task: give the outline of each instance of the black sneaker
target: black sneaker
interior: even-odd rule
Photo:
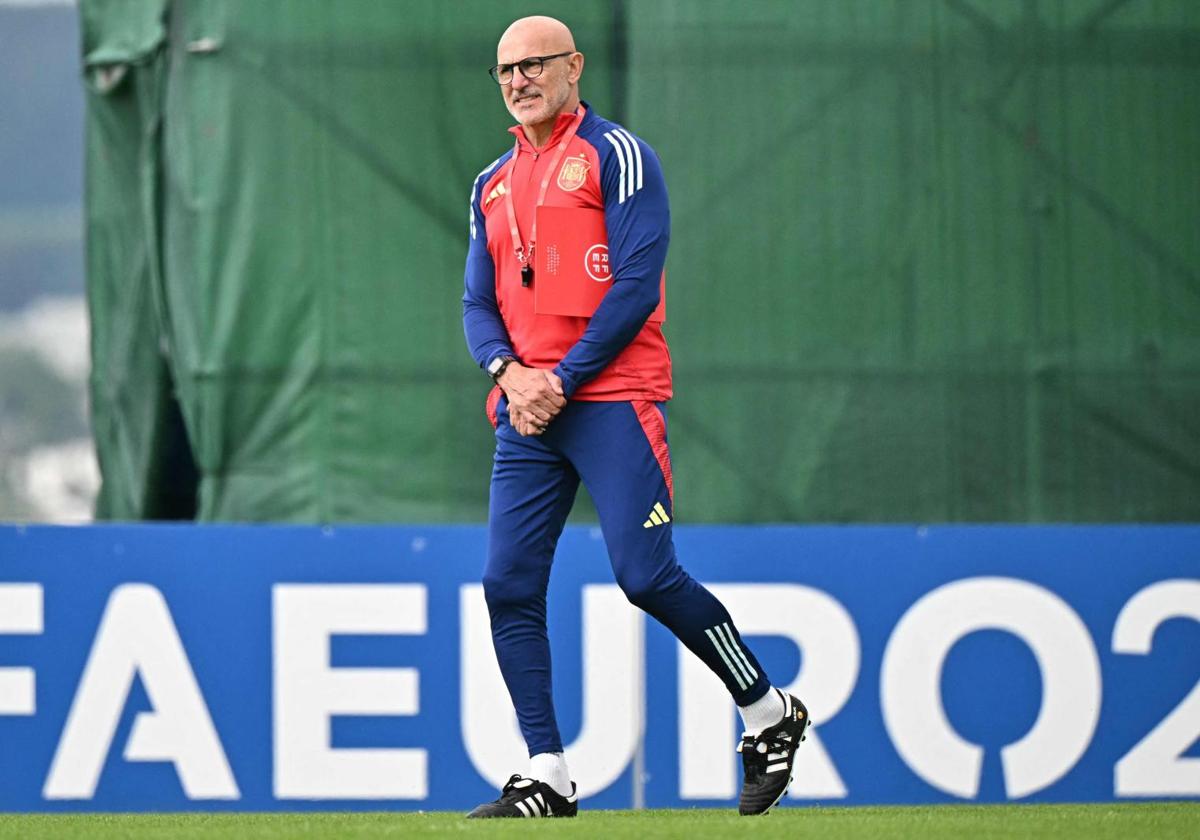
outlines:
[[[537,780],[514,774],[502,788],[500,799],[479,805],[466,816],[470,818],[575,817],[577,813],[576,785],[572,781],[572,794],[568,797],[561,796],[549,785]]]
[[[756,736],[744,735],[736,750],[743,756],[744,781],[739,803],[739,814],[744,815],[765,814],[778,803],[785,793],[791,780],[796,749],[805,738],[805,731],[810,722],[805,706],[794,696],[779,691],[786,710],[781,722],[765,730]]]

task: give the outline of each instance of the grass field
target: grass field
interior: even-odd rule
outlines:
[[[782,808],[763,818],[741,818],[729,810],[584,811],[577,819],[468,821],[456,813],[186,814],[51,815],[0,814],[0,838],[164,838],[355,838],[428,836],[649,838],[658,837],[717,838],[734,837],[778,838],[812,837],[824,839],[889,837],[938,838],[1121,838],[1200,838],[1200,802],[1073,805],[958,805],[922,807]]]

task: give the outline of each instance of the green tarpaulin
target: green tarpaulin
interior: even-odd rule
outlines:
[[[678,396],[669,407],[679,521],[1166,521],[1200,517],[1200,5],[1188,0],[788,0],[751,2],[546,2],[537,9],[566,20],[587,57],[582,95],[659,150],[673,202],[669,322]],[[482,409],[489,383],[465,352],[460,306],[469,189],[476,173],[507,148],[510,119],[487,72],[499,33],[529,7],[511,2],[259,0],[87,1],[81,2],[88,101],[88,268],[95,352],[92,405],[104,481],[99,514],[132,519],[171,515],[195,487],[200,520],[369,521],[478,521],[485,516],[492,434]],[[187,439],[172,430],[178,405]]]

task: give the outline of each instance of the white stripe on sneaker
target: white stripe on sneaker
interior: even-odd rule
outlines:
[[[533,817],[534,815],[531,808],[527,803],[528,800],[517,800],[514,805],[520,810],[524,817]]]

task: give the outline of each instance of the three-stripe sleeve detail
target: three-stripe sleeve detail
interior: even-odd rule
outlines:
[[[625,151],[626,159],[629,165],[627,169],[626,178],[626,189],[627,195],[632,196],[635,190],[636,167],[634,157],[633,150],[630,146],[629,140],[626,134],[619,130],[614,130],[613,134],[621,144]]]
[[[615,128],[603,135],[613,148],[616,154],[620,171],[619,178],[618,203],[622,204],[637,191],[643,187],[643,163],[638,141],[623,128]]]
[[[477,227],[474,212],[474,206],[480,184],[484,177],[489,174],[501,158],[497,158],[477,175],[472,187],[469,205],[469,220],[470,234],[472,239],[477,238]]]
[[[610,143],[615,150],[619,165],[620,170],[619,183],[619,199],[618,203],[623,204],[626,199],[626,164],[623,147],[612,135],[612,131],[604,135],[605,139]]]
[[[632,191],[640,190],[643,186],[643,173],[642,158],[639,145],[635,138],[623,129],[618,129],[616,132],[626,140],[633,153],[636,180],[631,178]]]

